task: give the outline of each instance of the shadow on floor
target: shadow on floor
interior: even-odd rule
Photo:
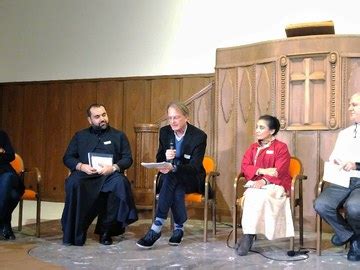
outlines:
[[[218,268],[225,269],[263,269],[267,268],[274,269],[324,269],[328,270],[335,269],[358,269],[360,263],[347,262],[346,251],[342,248],[332,248],[329,244],[329,236],[324,235],[323,256],[318,257],[313,249],[309,249],[309,257],[290,257],[286,256],[290,242],[286,239],[271,241],[264,239],[258,239],[252,248],[269,258],[266,258],[256,253],[251,252],[248,256],[240,257],[235,254],[233,249],[227,247],[227,240],[232,228],[226,224],[219,223],[216,238],[211,233],[207,243],[202,243],[202,221],[190,220],[185,227],[185,238],[179,247],[171,247],[167,243],[171,233],[167,225],[163,231],[162,236],[151,250],[142,250],[134,244],[147,230],[151,223],[150,219],[142,219],[129,227],[123,236],[114,238],[114,244],[110,246],[104,246],[98,243],[98,236],[92,233],[94,226],[89,229],[87,243],[82,247],[71,246],[67,247],[62,245],[62,237],[59,220],[42,223],[42,235],[40,239],[29,235],[33,230],[33,226],[25,226],[22,233],[17,233],[17,240],[13,242],[6,242],[5,249],[18,246],[26,247],[29,253],[28,257],[44,262],[46,265],[61,266],[67,269],[214,269]],[[315,233],[305,233],[305,247],[310,248],[315,247]],[[35,268],[33,269],[57,269],[59,268]],[[305,260],[297,261],[304,258]]]

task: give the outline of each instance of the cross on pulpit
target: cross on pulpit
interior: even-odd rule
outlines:
[[[314,81],[325,81],[325,76],[326,76],[324,71],[313,71],[312,73],[312,59],[310,58],[305,58],[303,61],[305,69],[303,73],[297,72],[292,73],[290,76],[290,83],[297,82],[304,82],[304,124],[306,125],[311,123],[310,116],[311,107],[310,109],[311,101],[310,103],[311,96],[311,83]]]

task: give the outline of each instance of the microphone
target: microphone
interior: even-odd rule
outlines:
[[[171,140],[169,144],[169,148],[170,150],[174,150],[175,149],[174,142]],[[173,165],[174,165],[174,159],[170,159],[166,161],[170,163]]]
[[[305,255],[309,253],[309,251],[307,250],[300,250],[296,251],[292,250],[288,250],[290,251],[287,251],[287,255],[290,257],[298,256],[301,255]]]

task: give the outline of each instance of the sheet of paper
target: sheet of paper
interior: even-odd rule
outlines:
[[[95,153],[90,153],[88,154],[89,160],[89,165],[98,170],[102,168],[103,166],[108,165],[112,166],[113,164],[113,155],[109,154]]]
[[[141,165],[145,167],[150,169],[154,168],[159,169],[165,168],[171,165],[171,163],[167,162],[158,162],[160,163],[152,162],[154,163],[141,162]]]
[[[349,188],[350,178],[351,177],[356,177],[357,173],[354,171],[350,171],[348,172],[343,170],[341,165],[338,165],[332,162],[325,162],[324,165],[324,171],[323,180],[338,185]]]

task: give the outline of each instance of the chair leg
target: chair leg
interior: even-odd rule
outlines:
[[[293,192],[290,198],[290,203],[291,213],[293,221],[293,224],[295,224],[295,201],[294,194]],[[294,237],[290,237],[290,250],[294,251],[294,242],[295,238]]]
[[[300,247],[303,247],[304,243],[304,239],[303,235],[304,233],[303,222],[304,224],[303,215],[303,185],[302,180],[300,180],[299,187],[299,225],[300,243]]]
[[[21,231],[22,229],[22,220],[23,206],[23,202],[22,198],[19,202],[19,211],[18,226],[18,231]]]
[[[203,241],[206,242],[207,242],[207,238],[208,222],[208,202],[209,201],[205,200],[204,207],[204,224]]]
[[[152,209],[152,220],[155,221],[156,212],[157,204],[157,199],[158,201],[157,195],[155,195]]]
[[[304,243],[304,233],[303,222],[304,224],[303,217],[303,208],[302,203],[299,208],[299,227],[300,243],[300,247],[303,247]]]
[[[216,230],[217,232],[216,227],[216,202],[217,201],[213,200],[212,207],[212,215],[213,229],[213,233],[214,237],[216,234]]]
[[[317,235],[316,246],[317,255],[320,256],[321,256],[321,249],[322,233],[322,221],[321,217],[317,214],[316,215],[316,231]]]
[[[171,211],[171,209],[169,213],[170,217],[170,229],[173,230],[175,229],[175,227],[173,215]]]
[[[40,230],[41,216],[40,218],[41,210],[41,202],[40,198],[37,198],[37,202],[36,217],[36,237],[40,238]]]
[[[237,240],[237,223],[238,215],[238,211],[236,203],[235,202],[233,209],[233,227],[232,225],[233,229],[233,243],[235,247]]]

